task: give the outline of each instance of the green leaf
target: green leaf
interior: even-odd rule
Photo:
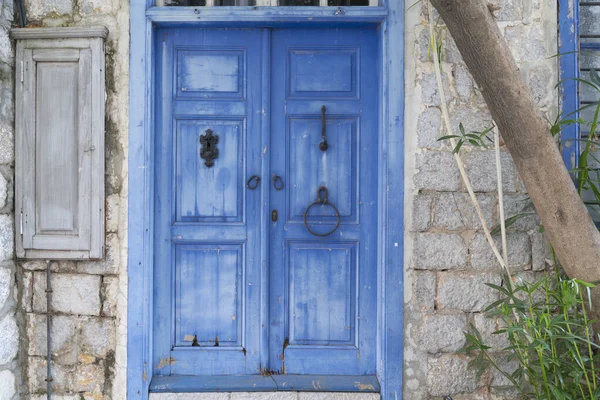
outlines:
[[[529,216],[536,215],[536,213],[534,212],[522,212],[524,213],[519,213],[512,216],[506,219],[505,222],[506,228],[508,228],[513,225],[520,219]],[[501,225],[499,224],[492,229],[491,232],[492,235],[495,235],[501,232]]]
[[[455,154],[459,153],[460,150],[464,143],[464,140],[461,138],[458,142],[453,152]]]
[[[593,84],[600,87],[600,77],[597,71],[593,68],[590,71],[590,80],[591,80]]]
[[[447,135],[438,138],[437,141],[442,141],[446,140],[459,138],[461,136],[453,135]]]

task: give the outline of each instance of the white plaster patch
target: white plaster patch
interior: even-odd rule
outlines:
[[[8,124],[4,123],[0,120],[0,164],[7,164],[11,163],[14,158],[14,137],[12,127]]]
[[[15,394],[16,389],[15,386],[15,378],[14,374],[10,371],[2,371],[0,374],[0,400],[11,400]]]
[[[2,30],[0,36],[0,62],[7,63],[11,60],[12,56],[12,48],[9,36]]]
[[[14,255],[14,239],[13,220],[12,215],[0,215],[0,260],[9,260],[13,259]]]
[[[11,315],[7,315],[0,323],[0,365],[5,364],[13,360],[16,356],[18,351],[19,337],[19,333],[15,318]]]
[[[6,178],[1,174],[0,175],[0,209],[4,208],[5,207],[7,203],[8,185]]]
[[[11,290],[12,282],[12,274],[10,270],[6,268],[0,268],[0,310],[2,309],[9,296]]]
[[[47,16],[48,14],[53,15],[63,15],[72,13],[73,9],[73,0],[46,0],[42,1],[38,0],[26,0],[26,6],[28,14],[28,18],[32,20],[39,20]]]

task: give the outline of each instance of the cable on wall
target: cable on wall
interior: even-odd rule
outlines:
[[[45,380],[47,384],[47,399],[50,400],[51,398],[51,386],[53,379],[51,373],[51,315],[52,317],[51,298],[52,291],[51,282],[51,261],[47,259],[46,266],[47,275],[46,278],[46,304],[47,312],[46,310],[47,319],[46,323],[47,327],[47,376]]]
[[[26,8],[24,2],[24,0],[16,0],[16,4],[18,13],[18,17],[19,25],[21,28],[26,26],[27,24]]]

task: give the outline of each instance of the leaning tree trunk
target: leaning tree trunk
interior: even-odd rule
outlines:
[[[523,79],[509,48],[484,0],[430,0],[440,14],[455,42],[468,68],[480,89],[528,192],[561,264],[570,277],[588,281],[600,281],[600,235],[573,184],[549,128]]]

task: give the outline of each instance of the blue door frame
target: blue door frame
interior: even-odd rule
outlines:
[[[315,8],[299,7],[266,7],[164,8],[152,7],[154,0],[130,0],[130,115],[129,138],[128,288],[128,362],[127,371],[128,399],[147,399],[152,373],[152,336],[153,272],[154,152],[153,127],[154,93],[153,69],[155,30],[161,27],[189,25],[211,27],[300,27],[328,27],[377,26],[379,38],[380,91],[379,144],[378,199],[377,266],[378,295],[377,336],[377,374],[381,389],[382,400],[400,399],[402,395],[403,287],[404,197],[404,141],[403,132],[404,110],[404,0],[380,0],[380,7]],[[267,203],[262,211],[264,216],[268,213]],[[330,390],[344,390],[333,386]]]

